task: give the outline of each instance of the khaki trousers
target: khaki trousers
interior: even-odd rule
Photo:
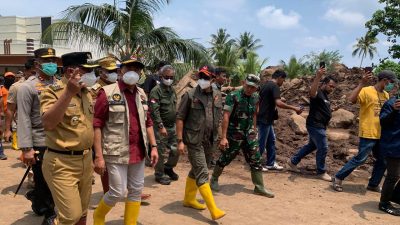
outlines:
[[[92,163],[92,155],[91,151],[87,151],[84,155],[65,155],[52,152],[46,151],[44,156],[42,168],[44,177],[48,185],[53,197],[53,199],[58,210],[58,215],[59,225],[74,225],[81,217],[86,216],[88,207],[90,200],[92,188],[92,176],[93,172]]]

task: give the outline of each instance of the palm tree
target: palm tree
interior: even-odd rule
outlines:
[[[291,56],[288,63],[287,63],[282,60],[281,59],[281,63],[285,72],[287,73],[289,78],[291,78],[291,79],[296,77],[300,74],[302,67],[301,63],[299,62],[295,56]]]
[[[378,39],[374,36],[367,32],[364,37],[358,38],[357,39],[357,44],[356,44],[353,46],[354,50],[353,49],[352,55],[353,57],[357,55],[357,53],[359,58],[361,55],[361,61],[360,66],[361,68],[364,59],[367,55],[368,54],[371,60],[372,59],[373,59],[375,53],[377,53],[377,48],[373,45],[376,44],[378,41]]]
[[[219,50],[214,57],[216,61],[215,64],[217,66],[226,68],[229,71],[233,71],[236,66],[238,65],[240,53],[235,45],[230,45],[228,44],[221,47],[223,48]]]
[[[235,44],[235,40],[234,39],[230,39],[230,34],[227,33],[226,30],[227,29],[219,28],[216,34],[212,34],[210,43],[212,46],[210,50],[210,53],[211,57],[215,56],[218,52],[222,51],[226,45],[231,45]]]
[[[254,52],[258,49],[262,47],[264,45],[258,44],[262,41],[259,39],[255,39],[254,35],[249,32],[245,32],[239,35],[241,36],[236,41],[239,47],[242,51],[240,58],[242,59],[246,59],[249,52]]]
[[[89,46],[99,53],[113,53],[119,56],[135,53],[143,57],[145,62],[149,64],[162,60],[167,60],[172,62],[177,60],[194,63],[207,57],[206,50],[202,45],[190,39],[181,39],[170,27],[163,27],[155,28],[153,22],[153,14],[161,9],[163,5],[168,4],[171,0],[128,0],[124,1],[114,1],[113,5],[107,4],[97,5],[86,3],[81,5],[71,6],[63,12],[63,18],[57,22],[53,23],[44,33],[42,37],[42,42],[50,42],[83,46]]]

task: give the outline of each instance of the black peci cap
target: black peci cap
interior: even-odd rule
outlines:
[[[56,53],[55,49],[51,48],[41,48],[36,50],[35,49],[34,54],[35,58],[57,58],[59,57],[56,57]]]
[[[98,64],[92,63],[93,62],[91,53],[89,52],[71,52],[73,53],[68,53],[61,56],[62,62],[64,67],[71,66],[81,66],[87,68],[93,68],[98,67]]]

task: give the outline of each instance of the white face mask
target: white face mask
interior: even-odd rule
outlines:
[[[211,81],[209,80],[199,79],[198,82],[197,82],[201,89],[206,89],[211,86]]]
[[[84,83],[87,87],[91,87],[92,86],[96,83],[97,79],[93,70],[92,72],[83,74],[80,81]]]
[[[111,72],[113,73],[108,73],[107,76],[107,80],[112,83],[115,83],[117,81],[118,75],[116,72]]]
[[[128,85],[134,85],[138,82],[140,78],[138,74],[136,72],[132,71],[130,71],[126,72],[123,76],[123,78],[122,78],[124,83]]]
[[[167,86],[171,86],[174,81],[173,79],[165,79],[163,78],[162,80],[163,84]]]

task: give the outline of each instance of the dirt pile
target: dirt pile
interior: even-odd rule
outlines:
[[[348,111],[354,114],[354,121],[346,126],[337,128],[332,122],[328,128],[329,138],[329,148],[327,160],[328,171],[332,173],[337,171],[351,156],[355,154],[354,149],[358,149],[358,114],[359,106],[346,102],[346,96],[357,86],[361,76],[361,70],[357,68],[349,69],[343,65],[337,65],[335,70],[331,75],[336,78],[338,82],[336,90],[330,96],[331,105],[333,109],[339,109],[344,111]],[[293,112],[279,109],[279,118],[275,123],[274,127],[276,132],[277,146],[277,159],[283,164],[290,157],[301,147],[308,142],[308,134],[301,135],[288,125],[294,121],[291,118]],[[286,81],[281,88],[281,92],[282,96],[287,103],[295,105],[303,105],[306,111],[301,115],[305,118],[307,117],[309,108],[308,104],[309,99],[308,94],[309,89],[315,76],[306,76]],[[307,165],[306,169],[312,171],[315,169],[315,153],[302,160],[302,164]],[[372,159],[370,158],[362,169],[366,169],[371,165]]]
[[[346,97],[358,84],[363,72],[358,68],[349,69],[344,64],[338,64],[334,66],[334,72],[328,74],[338,79],[337,87],[334,92],[330,95],[330,99],[332,108],[341,111],[333,124],[331,124],[328,130],[329,144],[328,156],[326,160],[327,164],[328,172],[332,173],[337,171],[349,158],[357,153],[354,149],[358,149],[358,106],[351,104],[346,101]],[[274,124],[277,142],[277,159],[281,165],[285,164],[288,158],[292,156],[301,147],[308,142],[308,138],[307,132],[304,132],[305,128],[305,120],[297,118],[293,121],[295,117],[292,111],[279,109],[279,118]],[[305,110],[301,116],[305,118],[308,116],[309,102],[308,92],[315,75],[311,75],[293,79],[287,80],[281,88],[281,95],[287,103],[295,105],[301,105],[305,107]],[[191,71],[179,81],[175,88],[178,94],[178,103],[181,96],[196,85],[195,77]],[[302,161],[301,165],[306,165],[305,169],[308,171],[315,171],[315,152]],[[271,74],[282,67],[276,66],[272,66],[266,68],[261,74],[263,82],[270,79]],[[343,112],[350,114],[354,114],[349,124],[348,119],[341,118]],[[371,164],[372,160],[371,157],[361,169],[367,169]],[[238,161],[244,161],[243,157],[239,157]],[[295,124],[302,120],[301,124]]]

